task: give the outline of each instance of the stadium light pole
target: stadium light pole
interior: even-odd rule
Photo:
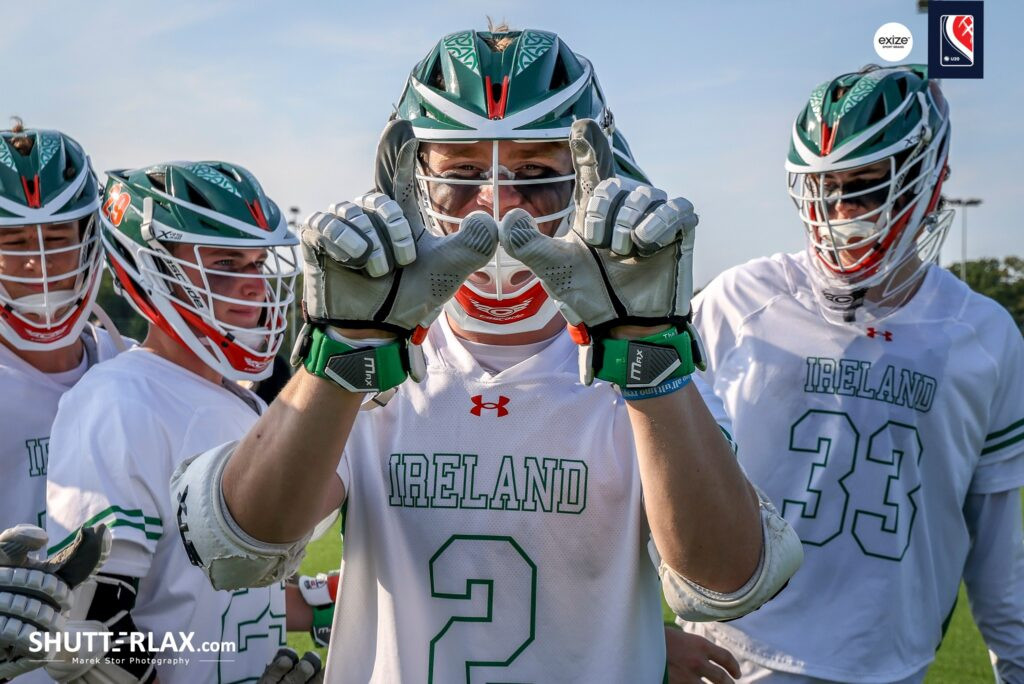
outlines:
[[[961,233],[961,254],[960,277],[962,281],[966,282],[966,271],[967,219],[967,207],[977,206],[981,204],[982,200],[978,198],[944,198],[947,205],[960,207],[962,228]]]

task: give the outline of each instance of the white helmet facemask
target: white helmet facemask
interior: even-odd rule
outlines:
[[[538,207],[559,206],[557,210],[533,218],[539,226],[557,221],[554,236],[564,235],[569,229],[573,205],[574,173],[565,174],[534,164],[515,172],[499,162],[499,143],[512,144],[535,141],[493,140],[491,164],[486,168],[474,168],[470,163],[434,176],[421,165],[416,177],[425,222],[431,231],[441,235],[456,231],[462,219],[454,215],[475,199],[478,193],[488,193],[491,198],[491,212],[496,222],[509,210],[520,203]],[[471,275],[445,307],[446,314],[462,329],[471,332],[491,334],[509,334],[541,330],[559,314],[557,307],[543,289],[539,280],[525,265],[511,257],[499,246],[488,264]],[[511,188],[523,199],[510,206],[501,206],[501,196],[505,188]]]
[[[87,313],[97,295],[102,256],[95,213],[79,219],[62,223],[26,225],[16,229],[31,232],[31,237],[11,243],[6,240],[0,243],[0,263],[4,266],[0,276],[0,305],[4,310],[3,322],[4,336],[14,347],[25,350],[48,350],[74,343],[87,319]],[[34,269],[22,268],[29,263],[34,264]],[[0,231],[10,231],[10,227],[0,227]]]

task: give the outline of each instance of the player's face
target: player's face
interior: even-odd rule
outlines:
[[[825,174],[820,191],[825,203],[830,221],[839,221],[862,220],[877,223],[882,213],[879,209],[889,198],[890,160],[883,160],[872,164],[846,171]],[[852,265],[864,256],[868,248],[843,250],[838,254],[844,266]],[[841,246],[850,246],[867,238],[860,236],[850,235]],[[827,233],[826,227],[819,229]]]
[[[81,257],[81,221],[0,228],[0,283],[11,299],[19,299],[23,297],[70,290],[74,290]],[[25,314],[32,318],[40,318],[34,314]]]
[[[267,307],[263,306],[267,298],[266,281],[264,275],[266,271],[267,250],[262,248],[240,249],[242,248],[183,245],[176,245],[172,251],[175,256],[185,262],[202,264],[203,270],[182,264],[187,277],[201,290],[209,290],[212,294],[212,307],[215,318],[225,324],[242,328],[257,328]]]
[[[512,208],[522,208],[537,219],[564,211],[571,201],[573,188],[573,169],[568,144],[564,142],[545,142],[479,141],[470,143],[423,143],[420,148],[421,173],[430,179],[425,182],[433,209],[441,214],[460,219],[475,211],[486,211],[500,218]],[[541,222],[539,228],[551,236],[557,228],[559,219]],[[439,220],[446,232],[457,230],[457,223]]]

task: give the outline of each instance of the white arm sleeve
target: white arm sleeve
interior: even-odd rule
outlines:
[[[1015,489],[991,494],[969,494],[963,510],[972,540],[963,575],[973,616],[989,649],[994,668],[1002,682],[1024,682],[1024,540],[1022,536],[1020,491]]]
[[[762,554],[757,569],[745,585],[736,591],[724,594],[703,587],[687,579],[662,561],[652,540],[649,544],[649,551],[659,572],[666,601],[675,614],[683,620],[698,622],[730,620],[754,611],[777,594],[786,584],[802,563],[803,557],[802,544],[788,523],[778,513],[766,496],[755,486],[759,498],[763,535]]]
[[[170,486],[172,500],[176,506],[177,527],[191,562],[205,570],[215,589],[235,589],[270,585],[291,576],[299,567],[312,531],[297,541],[285,544],[266,543],[251,537],[234,520],[224,501],[221,484],[224,468],[238,442],[230,442],[182,462],[172,476]]]

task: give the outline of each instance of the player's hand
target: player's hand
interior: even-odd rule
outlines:
[[[612,150],[601,128],[592,120],[575,121],[570,132],[570,146],[576,175],[574,228],[562,238],[550,238],[541,234],[529,213],[515,208],[503,217],[499,230],[500,243],[511,256],[523,262],[536,274],[551,297],[556,300],[570,325],[584,324],[590,333],[605,333],[616,325],[655,326],[681,322],[689,313],[692,290],[692,255],[697,217],[690,202],[682,198],[668,199],[664,191],[614,178]]]
[[[304,262],[304,306],[311,321],[344,329],[384,331],[406,338],[418,327],[426,329],[469,275],[484,266],[494,253],[497,245],[497,225],[486,212],[475,212],[464,219],[458,232],[441,238],[424,229],[416,197],[416,142],[409,122],[397,120],[387,125],[379,145],[376,177],[378,189],[351,202],[341,202],[308,217],[300,232]]]
[[[665,627],[665,634],[669,684],[701,684],[704,680],[717,684],[726,684],[741,676],[739,664],[731,653],[700,636],[687,633],[673,627]]]
[[[324,677],[322,662],[318,654],[311,651],[307,652],[300,658],[295,650],[284,646],[278,650],[272,661],[266,668],[258,681],[258,684],[322,684]]]
[[[111,540],[109,532],[104,525],[81,529],[71,544],[48,561],[35,560],[30,554],[39,551],[45,552],[48,539],[44,529],[31,525],[19,525],[0,532],[0,681],[45,665],[46,655],[32,649],[31,634],[38,632],[63,632],[67,626],[67,615],[72,606],[72,590],[89,579],[105,561],[110,549]]]

